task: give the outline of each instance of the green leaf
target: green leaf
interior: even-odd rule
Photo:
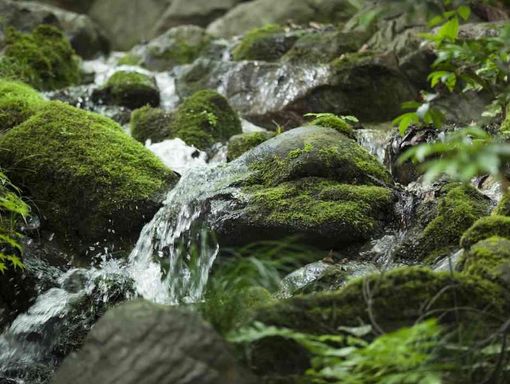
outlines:
[[[457,12],[464,21],[466,21],[470,18],[471,12],[470,6],[462,5],[457,9]]]
[[[454,41],[457,39],[459,30],[459,21],[457,17],[453,17],[447,22],[438,30],[437,35],[440,40],[443,40],[448,39]]]

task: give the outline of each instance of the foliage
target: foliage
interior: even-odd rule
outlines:
[[[264,325],[256,322],[252,327],[243,329],[230,337],[231,342],[242,343],[250,343],[264,338],[277,336],[293,340],[307,349],[312,356],[311,363],[312,367],[306,372],[306,376],[315,383],[322,383],[339,382],[347,384],[418,384],[441,384],[441,366],[434,361],[435,353],[441,333],[441,329],[436,320],[429,320],[407,328],[403,328],[394,332],[382,335],[369,343],[362,338],[370,331],[370,327],[350,328],[343,328],[339,334],[317,336],[303,333],[288,329]]]
[[[282,241],[268,241],[253,243],[242,248],[226,250],[224,255],[216,263],[211,277],[208,283],[205,299],[201,306],[204,317],[214,325],[216,329],[222,333],[226,333],[243,321],[253,307],[271,300],[270,293],[275,291],[279,288],[282,277],[306,263],[317,259],[317,253],[315,249],[298,244],[292,238]]]
[[[452,8],[430,19],[429,26],[436,29],[431,32],[422,35],[427,42],[431,44],[437,56],[432,66],[433,71],[428,75],[428,80],[433,93],[423,92],[421,102],[413,101],[404,103],[402,108],[409,111],[396,118],[393,122],[399,126],[400,133],[404,134],[411,125],[422,123],[440,128],[444,120],[444,114],[438,106],[434,105],[434,101],[441,97],[446,92],[488,92],[492,97],[493,101],[484,114],[485,117],[494,117],[505,113],[506,107],[510,100],[509,86],[510,62],[510,25],[495,26],[483,32],[482,36],[467,36],[459,37],[460,23],[470,18],[471,10],[469,6],[461,3],[453,8],[450,1],[445,0],[445,5]]]
[[[4,272],[8,267],[7,262],[14,268],[22,268],[24,267],[19,256],[22,250],[21,244],[19,242],[21,235],[17,232],[16,228],[20,221],[25,219],[29,213],[29,207],[19,196],[19,190],[12,184],[4,173],[0,170],[0,272]]]
[[[486,174],[491,175],[501,180],[505,178],[503,173],[506,160],[510,159],[510,144],[498,140],[480,128],[471,127],[445,134],[442,141],[424,144],[408,149],[400,158],[398,162],[402,163],[410,159],[423,163],[420,167],[425,171],[424,180],[429,183],[443,174],[468,183],[475,176]]]

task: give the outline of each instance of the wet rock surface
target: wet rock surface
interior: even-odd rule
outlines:
[[[113,377],[127,384],[143,382],[147,384],[200,382],[206,384],[242,384],[255,382],[237,363],[230,348],[215,331],[195,314],[182,309],[161,306],[141,301],[136,301],[119,307],[107,313],[98,323],[88,337],[83,348],[76,354],[68,358],[63,364],[52,383],[61,384],[72,382],[78,383],[109,383]]]

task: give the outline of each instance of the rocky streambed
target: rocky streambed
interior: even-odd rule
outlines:
[[[225,340],[226,333],[257,322],[312,334],[335,333],[344,328],[370,324],[376,336],[433,316],[447,324],[480,321],[475,315],[453,316],[448,308],[467,307],[494,320],[508,317],[510,310],[508,273],[510,234],[507,201],[495,181],[483,177],[465,185],[445,178],[431,185],[423,183],[416,165],[395,160],[405,149],[438,136],[433,130],[413,130],[401,138],[390,120],[400,113],[401,103],[416,97],[425,80],[435,52],[419,42],[425,21],[397,13],[366,26],[358,23],[361,10],[348,1],[284,2],[275,5],[264,0],[241,2],[207,2],[196,8],[176,0],[168,4],[147,4],[146,27],[136,14],[137,0],[125,13],[125,18],[110,25],[104,19],[109,6],[120,11],[115,1],[96,2],[81,9],[65,1],[55,3],[84,15],[38,3],[0,0],[0,7],[8,25],[24,31],[0,35],[0,165],[31,207],[31,214],[17,226],[22,236],[24,270],[9,268],[0,278],[0,383],[38,384],[49,383],[299,383],[311,359],[297,344],[270,337],[247,346],[244,352]],[[234,269],[220,301],[211,296],[226,261],[254,260],[252,246],[264,246],[271,259],[292,265],[272,288],[248,285],[238,292],[228,287],[246,272]],[[447,120],[453,127],[477,119],[487,102],[484,95],[441,101],[452,106]],[[477,22],[463,26],[465,33],[488,33],[494,24],[477,15]],[[230,305],[228,327],[219,326],[220,307]],[[129,19],[141,21],[120,40],[115,31],[128,31]],[[151,39],[140,43],[141,31],[141,27]],[[107,40],[118,50],[110,53]],[[489,330],[494,325],[483,316]]]

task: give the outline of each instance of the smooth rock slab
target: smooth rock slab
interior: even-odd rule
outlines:
[[[242,384],[252,383],[250,376],[241,370],[226,343],[212,328],[195,314],[171,307],[158,305],[143,301],[134,301],[118,307],[108,312],[96,325],[89,335],[83,348],[65,361],[53,380],[53,384],[111,384],[115,383],[130,384]]]

